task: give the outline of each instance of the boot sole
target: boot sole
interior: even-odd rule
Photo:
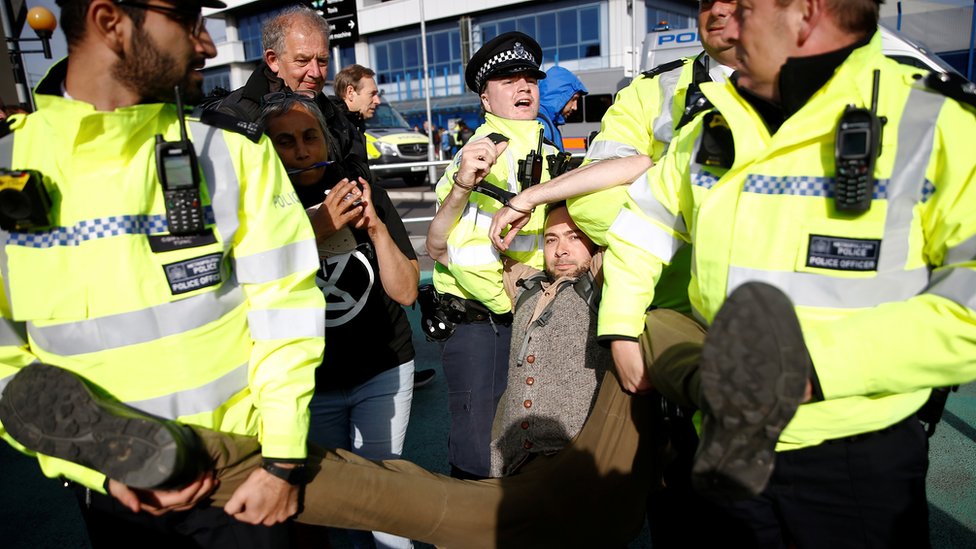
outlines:
[[[693,484],[698,491],[715,499],[729,501],[756,496],[764,490],[772,473],[775,461],[775,448],[781,432],[793,417],[803,397],[809,375],[810,365],[802,334],[792,303],[781,291],[769,285],[752,282],[735,290],[716,317],[702,351],[701,382],[703,416],[701,442],[696,453],[692,476]]]
[[[112,409],[120,404],[106,405],[106,401],[93,393],[80,378],[60,368],[39,364],[34,364],[23,369],[9,382],[0,401],[0,421],[11,436],[30,450],[85,466],[98,471],[130,487],[151,488],[163,485],[175,474],[178,458],[178,445],[173,435],[160,420],[148,416],[142,418],[119,414]],[[129,414],[136,416],[137,411],[129,409]]]

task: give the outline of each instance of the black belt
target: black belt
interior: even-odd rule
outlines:
[[[457,323],[477,323],[490,321],[495,324],[508,326],[512,324],[513,316],[511,312],[501,313],[501,314],[493,312],[480,302],[473,300],[461,298],[450,294],[441,294],[442,309],[450,321]]]
[[[912,414],[907,418],[887,427],[877,430],[835,439],[828,439],[823,442],[827,444],[861,442],[874,436],[891,432],[909,425],[910,421],[919,421],[916,415]]]

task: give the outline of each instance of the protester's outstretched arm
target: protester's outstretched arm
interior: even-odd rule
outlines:
[[[485,138],[471,141],[461,149],[460,160],[457,169],[448,168],[438,185],[449,185],[449,191],[439,205],[437,213],[429,226],[426,242],[426,248],[429,256],[443,266],[449,263],[447,242],[448,236],[466,207],[474,185],[478,184],[487,176],[499,155],[507,148],[507,142],[496,144]]]
[[[598,191],[618,185],[629,184],[646,172],[653,164],[649,157],[640,155],[618,158],[590,164],[564,174],[544,184],[533,186],[518,194],[510,201],[508,206],[501,209],[494,215],[489,231],[492,242],[500,250],[507,250],[520,229],[529,221],[532,211],[538,206]],[[503,238],[501,234],[507,227],[511,227],[509,231]]]

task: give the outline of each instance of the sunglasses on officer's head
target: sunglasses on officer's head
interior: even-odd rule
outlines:
[[[294,91],[288,90],[269,93],[264,95],[261,100],[261,105],[262,107],[279,103],[289,99],[299,100],[305,102],[314,103],[314,96],[311,92],[301,91],[296,92]]]

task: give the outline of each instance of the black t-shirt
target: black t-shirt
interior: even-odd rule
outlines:
[[[401,306],[387,295],[382,286],[375,250],[366,230],[351,229],[357,244],[355,249],[347,253],[321,259],[316,281],[326,297],[326,342],[323,363],[316,371],[316,389],[346,389],[360,384],[383,372],[415,358],[411,329],[406,315]],[[373,205],[379,217],[386,225],[393,241],[408,259],[415,260],[416,256],[399,215],[384,188],[372,186]],[[332,186],[322,183],[316,185],[295,188],[305,208],[321,203],[324,198],[324,190]]]

